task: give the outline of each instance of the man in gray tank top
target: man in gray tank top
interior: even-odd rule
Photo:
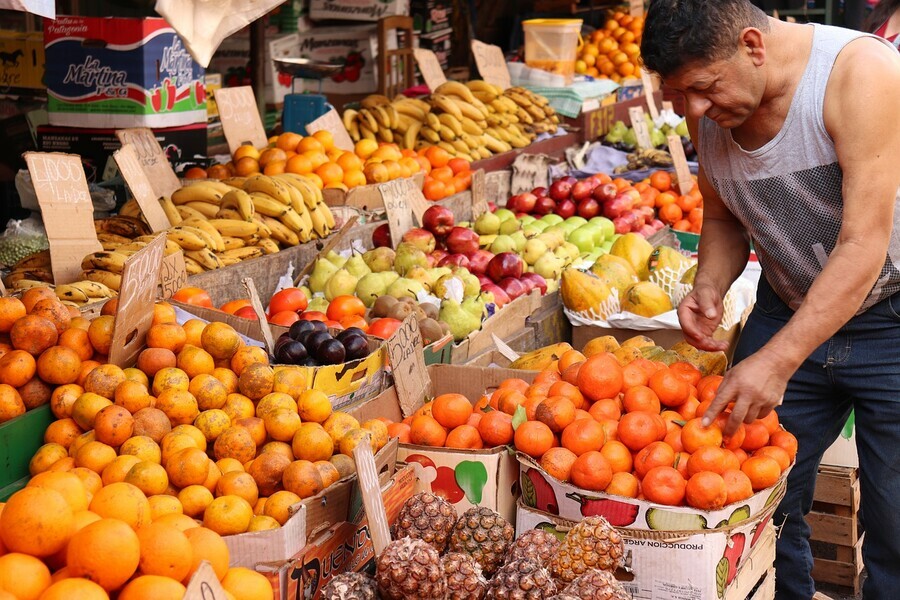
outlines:
[[[783,426],[798,438],[799,449],[777,517],[784,525],[777,547],[776,574],[778,599],[809,599],[815,593],[808,527],[804,519],[812,506],[818,464],[854,408],[862,490],[862,515],[866,531],[863,555],[868,574],[864,598],[900,598],[900,292],[900,211],[896,211],[900,181],[900,56],[893,47],[871,36],[832,27],[785,23],[768,17],[748,0],[651,0],[640,50],[647,67],[685,96],[689,127],[700,157],[699,185],[704,198],[705,218],[695,287],[678,309],[686,339],[701,349],[723,349],[711,336],[723,316],[723,296],[747,264],[751,239],[763,270],[756,304],[736,350],[736,366],[727,374],[703,420],[709,423],[722,411],[730,411],[725,435],[775,409]]]

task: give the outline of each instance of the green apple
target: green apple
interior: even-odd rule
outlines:
[[[610,250],[613,244],[613,240],[607,240],[600,245],[600,247],[604,252],[605,253],[609,253]]]
[[[564,222],[559,225],[565,232],[567,237],[573,232],[581,226],[577,223],[571,222]]]
[[[485,212],[476,219],[474,226],[474,231],[480,235],[486,235],[497,234],[500,228],[501,220],[495,213]]]
[[[541,217],[540,221],[543,221],[551,225],[555,225],[563,222],[563,218],[553,213],[551,213]]]
[[[596,224],[600,226],[603,234],[604,241],[611,239],[612,236],[615,235],[615,227],[612,221],[605,217],[594,217],[588,222]]]
[[[595,233],[592,228],[583,226],[577,228],[568,236],[567,241],[577,247],[580,253],[587,253],[592,251],[595,246]]]
[[[504,252],[512,252],[516,251],[516,242],[510,235],[498,235],[491,245],[490,250],[492,253],[497,254]]]
[[[568,218],[563,222],[568,223],[575,223],[579,226],[586,224],[587,220],[582,217],[576,215]]]
[[[494,213],[501,221],[505,221],[511,219],[515,220],[515,213],[508,209],[504,208],[498,208]]]
[[[527,240],[526,236],[523,231],[520,230],[515,232],[509,236],[516,244],[515,251],[519,253],[523,251],[525,244]]]
[[[515,232],[521,230],[521,225],[517,219],[508,219],[501,222],[499,230],[500,234],[510,235]]]
[[[536,221],[537,219],[531,215],[524,215],[518,219],[520,224],[524,227],[525,226]]]
[[[540,233],[547,229],[551,225],[544,221],[538,219],[529,224],[524,227],[525,230],[531,229],[535,230]]]

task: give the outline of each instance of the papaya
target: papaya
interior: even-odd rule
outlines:
[[[694,347],[684,340],[672,346],[670,350],[677,353],[685,361],[699,369],[703,376],[724,374],[727,364],[727,356],[722,352],[709,352],[700,350]]]
[[[643,358],[642,352],[640,348],[629,346],[622,346],[612,352],[613,356],[616,358],[620,365],[624,367],[636,359]]]
[[[621,343],[621,346],[642,348],[647,347],[656,347],[655,341],[651,338],[647,336],[641,335],[637,335]]]
[[[618,291],[618,297],[622,298],[627,288],[631,285],[638,282],[639,278],[634,268],[628,261],[621,257],[610,254],[604,254],[597,259],[590,269],[591,272],[599,278],[611,288]]]
[[[594,275],[583,272],[573,268],[568,268],[562,272],[560,287],[560,293],[562,301],[565,307],[576,312],[584,312],[592,310],[598,313],[602,313],[601,304],[608,299],[611,293],[609,286]],[[603,319],[608,315],[599,314]]]
[[[611,353],[620,347],[618,341],[612,335],[607,335],[605,336],[599,336],[594,338],[587,343],[582,350],[582,353],[588,358],[596,354],[607,352]]]
[[[534,350],[521,356],[510,364],[509,368],[514,369],[540,371],[547,369],[554,361],[558,361],[561,356],[566,352],[573,349],[570,344],[563,342]]]
[[[618,238],[612,245],[610,249],[609,254],[620,257],[627,261],[633,268],[641,281],[646,281],[649,276],[648,262],[653,251],[653,246],[642,236],[636,233],[626,233]]]
[[[643,281],[629,287],[620,302],[621,310],[649,318],[673,310],[673,306],[671,300],[664,290],[654,283]]]

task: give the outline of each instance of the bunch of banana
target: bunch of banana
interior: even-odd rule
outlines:
[[[499,147],[488,131],[489,126],[488,121],[489,111],[488,106],[478,99],[467,85],[454,81],[448,81],[436,88],[430,97],[431,113],[420,132],[419,147],[426,145],[435,145],[444,149],[452,155],[474,161],[490,157],[495,151],[490,146]]]
[[[559,117],[546,98],[522,87],[514,87],[506,89],[500,98],[509,98],[516,106],[515,114],[523,128],[531,134],[552,133],[556,131],[559,121]],[[506,108],[511,108],[506,102]]]
[[[419,131],[425,122],[431,107],[428,103],[422,100],[399,96],[393,100],[379,94],[372,94],[363,99],[358,110],[348,109],[343,114],[343,123],[354,143],[366,139],[398,144],[402,149],[413,149],[419,137]]]
[[[19,292],[36,287],[46,287],[54,290],[61,301],[66,304],[74,306],[79,306],[115,296],[117,291],[100,282],[85,279],[68,284],[56,286],[52,284],[53,278],[52,274],[49,249],[31,255],[17,262],[12,271],[4,280],[8,290],[12,292]]]
[[[16,262],[12,267],[11,271],[4,279],[4,283],[8,289],[12,290],[17,289],[16,284],[21,281],[37,281],[49,284],[53,282],[53,277],[51,269],[50,250],[43,250],[25,257]]]
[[[664,168],[673,166],[673,160],[669,152],[661,149],[644,149],[636,152],[627,154],[628,163],[615,168],[613,173],[621,173],[629,171],[640,170],[654,168]]]

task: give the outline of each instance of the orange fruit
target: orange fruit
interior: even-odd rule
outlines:
[[[653,414],[642,411],[636,411],[622,416],[617,429],[617,438],[631,450],[635,452],[639,451],[651,443],[662,439],[665,435],[660,436],[658,424]]]
[[[675,462],[675,451],[665,442],[657,441],[648,445],[637,453],[634,459],[634,470],[635,474],[639,479],[643,479],[650,470],[658,466],[674,466]]]
[[[578,457],[569,449],[562,447],[554,447],[545,452],[539,461],[542,468],[551,476],[561,481],[569,481],[573,465]]]
[[[425,415],[421,415],[414,418],[410,426],[410,439],[413,444],[417,444],[438,447],[443,446],[446,440],[447,432],[445,428],[433,417]]]
[[[535,458],[539,458],[554,445],[554,437],[553,432],[549,426],[542,422],[538,421],[525,421],[516,429],[513,437],[514,443],[516,449]]]
[[[691,453],[690,458],[687,464],[687,471],[689,478],[700,472],[707,471],[722,474],[728,467],[728,451],[716,446],[701,446]]]
[[[139,571],[145,575],[157,575],[167,577],[179,581],[183,580],[191,569],[193,560],[191,545],[184,533],[171,525],[151,523],[136,530],[140,545],[140,552]]]
[[[444,445],[449,448],[472,449],[480,449],[484,447],[483,442],[477,428],[468,424],[463,424],[456,427],[449,432]]]
[[[677,407],[687,401],[690,396],[690,384],[680,377],[676,372],[668,368],[657,371],[649,377],[648,385],[657,395],[661,404],[670,407]]]
[[[765,446],[770,445],[770,436],[765,424],[758,421],[744,425],[745,435],[741,448],[747,452],[751,453]],[[771,445],[779,445],[772,442]]]
[[[561,445],[571,451],[577,456],[584,454],[590,451],[600,451],[605,443],[605,433],[601,424],[593,419],[579,419],[574,421],[563,430],[561,437]]]
[[[614,472],[611,479],[610,483],[604,491],[604,493],[626,497],[636,498],[639,492],[640,484],[639,480],[633,475],[627,472]]]
[[[286,490],[291,492],[302,498],[306,498],[314,496],[324,489],[324,483],[318,470],[312,462],[303,460],[297,460],[288,465],[283,474],[283,483]]]
[[[741,470],[750,479],[753,490],[757,491],[771,487],[777,482],[781,475],[781,468],[776,460],[768,456],[751,456],[741,464]]]
[[[83,600],[108,600],[109,596],[105,590],[94,582],[80,578],[68,577],[56,581],[40,595],[40,600],[70,600],[74,599]]]
[[[745,500],[753,495],[753,490],[751,480],[743,471],[731,469],[726,471],[721,475],[726,484],[727,494],[726,505]]]
[[[123,482],[109,484],[98,491],[93,497],[90,504],[90,510],[104,518],[117,519],[126,523],[135,529],[150,523],[150,508],[146,496],[136,486]]]
[[[246,532],[253,514],[252,505],[244,498],[234,495],[223,495],[213,500],[204,512],[203,526],[221,535],[232,535]]]
[[[783,473],[790,465],[792,460],[790,454],[782,448],[777,446],[766,446],[753,452],[753,456],[767,456],[773,459],[778,463],[781,470]]]
[[[622,368],[615,357],[608,353],[601,353],[588,358],[578,371],[577,385],[584,395],[593,401],[615,397],[621,390],[623,382]]]
[[[644,411],[659,414],[661,409],[660,400],[656,393],[650,387],[642,386],[635,386],[628,389],[624,394],[622,400],[623,407],[627,412]]]
[[[46,471],[58,461],[68,457],[68,453],[65,447],[59,444],[50,443],[42,445],[29,462],[29,472],[33,475]]]
[[[692,454],[698,450],[701,446],[712,446],[717,447],[721,446],[723,439],[722,430],[713,423],[708,427],[704,427],[701,418],[695,418],[686,422],[681,431],[681,439],[684,450]]]
[[[514,431],[512,425],[512,417],[505,413],[495,410],[483,415],[478,425],[478,430],[481,437],[484,441],[486,447],[490,448],[508,444],[513,441],[514,435]]]
[[[573,484],[581,488],[596,491],[602,491],[609,485],[612,479],[612,470],[609,463],[601,452],[597,451],[590,451],[576,458],[572,465],[570,479]]]
[[[27,311],[26,306],[20,299],[13,297],[4,297],[0,299],[0,332],[7,333],[11,330],[15,322],[26,315]]]
[[[608,398],[597,401],[593,403],[588,411],[594,419],[601,421],[605,419],[610,419],[616,421],[618,421],[622,416],[620,404],[615,400]]]
[[[633,457],[630,451],[622,442],[616,440],[606,441],[600,451],[607,460],[613,473],[617,473],[621,472],[630,473],[633,468]]]
[[[93,581],[108,591],[120,588],[137,569],[140,557],[140,544],[137,534],[125,523],[116,519],[105,518],[86,526],[75,534],[70,541],[67,552],[67,566],[72,577],[84,577]]]
[[[221,582],[225,591],[242,600],[269,600],[272,596],[272,587],[266,577],[250,569],[239,567],[234,567],[229,569]]]
[[[130,581],[118,595],[118,600],[180,600],[184,597],[186,589],[183,584],[168,577],[156,575],[141,575]]]
[[[786,451],[792,463],[796,456],[798,448],[798,443],[796,438],[794,435],[787,431],[779,429],[770,435],[769,440],[770,445],[779,447]],[[774,414],[774,410],[773,412],[769,414]]]
[[[686,483],[681,473],[672,466],[658,466],[649,470],[642,480],[641,485],[642,492],[646,499],[654,503],[675,506],[682,505],[686,491]]]
[[[708,471],[701,471],[691,476],[685,487],[685,499],[688,505],[703,510],[718,510],[726,504],[728,497],[728,490],[725,480],[720,474]]]
[[[184,532],[192,548],[192,565],[186,578],[187,581],[199,567],[203,560],[209,561],[218,579],[223,579],[227,572],[230,559],[228,547],[220,535],[204,527],[194,527]]]
[[[62,549],[74,531],[74,517],[73,512],[63,495],[54,489],[39,487],[27,487],[13,494],[3,507],[0,517],[0,539],[9,552],[19,552],[38,557],[49,556]]]
[[[13,600],[38,600],[51,584],[51,574],[46,565],[37,558],[23,553],[11,552],[0,557],[0,590],[12,596]]]

